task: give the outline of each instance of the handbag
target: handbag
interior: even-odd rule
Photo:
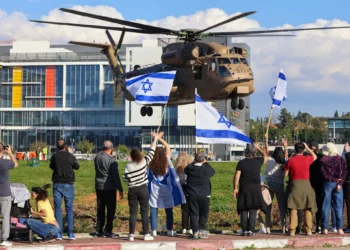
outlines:
[[[267,185],[262,183],[261,186],[262,195],[264,200],[266,204],[266,205],[270,205],[272,202],[271,196],[269,191],[269,187]]]

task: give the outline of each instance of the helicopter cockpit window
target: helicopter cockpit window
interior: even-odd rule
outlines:
[[[209,71],[216,71],[217,68],[215,59],[212,59],[209,64]]]
[[[231,58],[232,64],[241,64],[241,60],[240,62],[239,58]]]
[[[227,64],[231,64],[231,62],[229,58],[219,58],[217,59],[218,61],[219,66],[220,65]]]
[[[246,58],[240,58],[240,61],[244,64],[248,65],[248,62]]]
[[[230,77],[232,76],[229,70],[224,66],[219,66],[219,76],[222,77]]]

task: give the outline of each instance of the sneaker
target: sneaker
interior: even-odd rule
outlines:
[[[192,229],[189,229],[187,233],[191,235],[192,233],[193,235],[193,233]]]
[[[134,241],[134,234],[129,234],[128,239],[130,241]]]
[[[335,228],[331,228],[327,231],[332,233],[336,233],[339,231]]]
[[[327,229],[323,229],[323,234],[327,235],[328,234],[328,230]]]
[[[50,233],[48,234],[47,234],[46,238],[41,240],[40,239],[40,243],[47,243],[52,242],[56,240],[56,237],[54,236]]]
[[[322,231],[321,227],[317,227],[315,231],[315,234],[321,234],[322,232]]]
[[[249,231],[247,235],[248,236],[254,236],[254,233],[251,231]]]
[[[295,230],[291,230],[289,234],[289,236],[293,236],[291,237],[295,236]]]
[[[308,236],[312,236],[312,231],[307,231],[306,235]]]
[[[2,246],[8,247],[12,246],[12,242],[10,242],[6,240],[4,242],[3,240],[0,244]]]
[[[176,232],[172,230],[167,230],[167,236],[176,236]]]
[[[154,237],[149,234],[147,234],[144,236],[144,240],[146,241],[150,241],[154,240]]]
[[[203,230],[201,230],[198,235],[199,238],[202,239],[207,239],[208,237],[208,232],[207,232]]]
[[[187,230],[186,229],[182,229],[182,234],[186,234],[187,232]]]
[[[343,229],[339,229],[338,232],[339,235],[344,235],[344,233]]]
[[[244,234],[243,230],[241,228],[238,232],[237,230],[237,235],[239,235],[243,236]]]
[[[62,236],[63,235],[59,234],[56,236],[56,240],[62,240]]]
[[[157,236],[157,231],[156,230],[152,230],[151,235],[152,236],[154,237]]]
[[[199,237],[199,233],[197,232],[195,233],[194,233],[189,236],[191,238],[189,239],[197,240]]]
[[[105,232],[104,235],[104,237],[111,238],[119,236],[118,234],[114,234],[113,232]]]
[[[260,228],[260,230],[256,233],[259,234],[267,234],[267,229],[264,227]]]
[[[73,233],[68,233],[68,240],[76,240],[76,238]]]
[[[272,233],[270,231],[270,228],[268,226],[266,229],[266,233],[268,234]],[[284,229],[284,231],[285,231],[285,230]]]

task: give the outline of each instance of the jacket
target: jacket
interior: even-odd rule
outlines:
[[[321,160],[322,168],[321,168],[324,179],[329,182],[335,182],[341,185],[344,183],[347,175],[347,169],[345,160],[342,157],[338,156],[324,156]],[[341,181],[337,180],[341,179]]]
[[[95,188],[98,190],[116,190],[118,189],[121,193],[123,190],[120,179],[118,168],[118,163],[117,163],[115,158],[103,152],[101,152],[96,155],[94,162],[95,166]]]
[[[50,161],[50,167],[53,171],[52,179],[53,183],[74,183],[75,181],[75,175],[74,170],[78,170],[80,166],[74,155],[65,150],[60,150],[53,154]]]
[[[187,177],[187,196],[210,196],[211,194],[211,185],[210,178],[214,176],[215,172],[215,170],[206,162],[201,165],[197,163],[192,163],[187,166],[184,170],[185,173]]]

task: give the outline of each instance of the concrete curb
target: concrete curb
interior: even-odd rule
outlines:
[[[250,238],[246,240],[214,240],[216,239],[189,241],[181,241],[151,242],[146,242],[142,243],[138,242],[133,243],[129,242],[103,243],[78,244],[52,245],[42,245],[14,246],[6,248],[0,248],[0,250],[10,249],[19,250],[139,250],[137,249],[148,250],[158,249],[165,250],[192,250],[196,249],[207,250],[221,250],[244,249],[250,248],[251,249],[261,249],[295,247],[328,247],[349,246],[350,242],[350,237],[339,237],[325,237],[324,238],[318,237],[287,237],[283,239],[258,239]]]

